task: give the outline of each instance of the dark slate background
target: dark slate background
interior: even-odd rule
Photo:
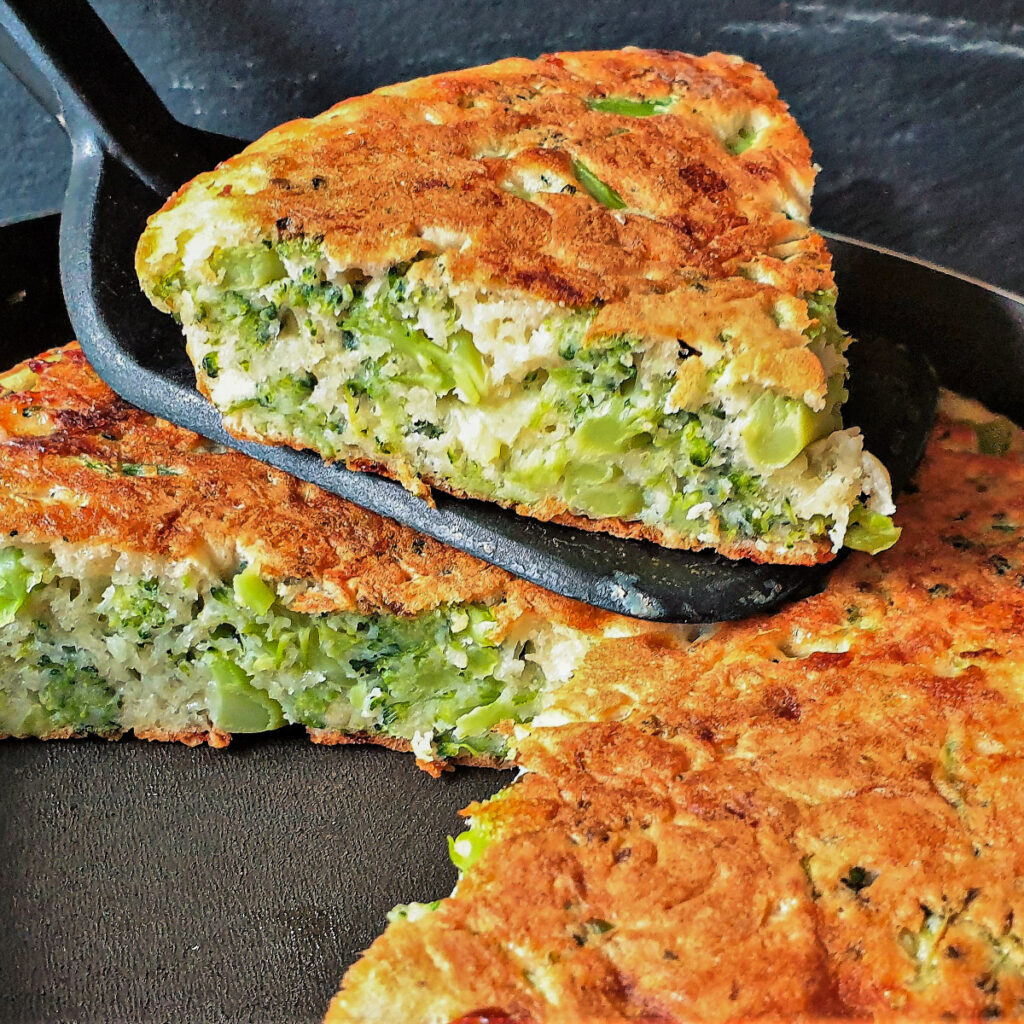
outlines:
[[[214,751],[136,742],[62,744],[0,743],[0,1022],[314,1021],[320,1016],[343,970],[378,931],[391,904],[443,895],[455,877],[444,853],[444,833],[458,830],[455,809],[506,784],[508,775],[463,770],[437,783],[416,770],[410,759],[379,750],[312,747],[292,730]],[[179,119],[231,135],[253,136],[287,117],[315,113],[341,97],[415,74],[543,50],[627,44],[735,51],[761,63],[778,84],[811,138],[823,170],[817,191],[816,222],[1024,291],[1024,3],[1015,0],[798,2],[577,0],[344,2],[311,0],[98,0],[96,5]],[[63,136],[12,79],[0,74],[0,224],[58,206],[69,157]],[[0,235],[0,295],[24,288],[42,311],[56,306],[52,226]],[[11,360],[67,339],[63,327],[28,334],[0,307],[0,352]]]
[[[517,54],[534,55],[544,50],[636,44],[702,51],[717,48],[742,54],[766,67],[806,130],[821,166],[815,216],[819,225],[912,253],[1024,292],[1024,248],[1019,244],[1024,214],[1024,2],[1020,0],[854,0],[848,3],[705,0],[688,2],[436,0],[389,2],[321,0],[96,0],[96,6],[179,118],[216,131],[250,137],[289,117],[316,113],[336,100],[397,79]],[[23,217],[58,205],[67,171],[67,148],[62,136],[5,72],[0,71],[0,126],[7,144],[0,153],[0,221]]]

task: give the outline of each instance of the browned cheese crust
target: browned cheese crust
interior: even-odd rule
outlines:
[[[775,615],[723,627],[683,653],[646,637],[600,644],[555,704],[567,724],[536,730],[520,751],[529,773],[494,803],[468,809],[497,836],[436,913],[394,924],[350,971],[327,1020],[446,1022],[486,1009],[489,1022],[565,1022],[868,1018],[973,1019],[1020,1015],[1024,1009],[1024,733],[1021,727],[1024,663],[1024,443],[1018,431],[1005,456],[979,455],[974,427],[941,415],[916,482],[897,516],[905,531],[899,545],[877,558],[854,555],[836,572],[827,591]],[[979,409],[960,410],[965,419],[988,419]]]
[[[516,290],[576,307],[606,305],[592,333],[662,334],[666,312],[678,305],[694,306],[688,287],[695,279],[734,278],[743,266],[757,265],[784,291],[796,294],[833,286],[829,257],[822,237],[782,211],[790,203],[805,207],[815,173],[806,139],[768,78],[754,65],[718,52],[698,58],[673,51],[625,50],[551,54],[535,60],[511,58],[486,66],[421,78],[341,102],[316,118],[295,120],[277,127],[212,172],[205,172],[174,194],[152,221],[234,170],[253,172],[246,187],[224,186],[222,209],[257,237],[320,236],[337,262],[362,267],[386,267],[446,249],[453,280]],[[757,376],[774,375],[786,391],[824,390],[822,367],[807,350],[778,352],[776,335],[758,332],[744,339],[743,357]],[[539,193],[526,201],[509,190],[525,172],[550,170],[575,181],[574,158],[623,197],[627,211],[610,210],[583,192]],[[681,97],[669,115],[632,118],[589,108],[587,101],[607,96],[651,99]],[[148,231],[139,244],[140,277],[159,276],[157,235]],[[723,143],[753,119],[762,125],[756,146],[736,156]],[[456,244],[444,245],[423,236],[453,233]]]

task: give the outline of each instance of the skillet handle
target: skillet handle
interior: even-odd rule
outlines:
[[[83,150],[101,148],[128,167],[154,191],[164,197],[183,182],[225,157],[232,148],[216,137],[184,125],[174,119],[109,30],[85,0],[0,0],[0,58],[69,134],[76,156]]]

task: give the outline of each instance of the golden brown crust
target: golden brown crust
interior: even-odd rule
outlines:
[[[390,522],[142,412],[119,400],[96,375],[75,343],[26,361],[0,376],[0,536],[18,543],[56,544],[166,559],[191,559],[232,570],[239,559],[259,557],[263,574],[314,586],[290,598],[294,609],[314,614],[345,608],[411,615],[455,601],[493,602],[500,631],[529,620],[562,622],[575,629],[598,632],[618,622],[620,629],[673,633],[672,629],[622,619],[549,593]],[[134,731],[142,739],[226,747],[232,736],[218,729],[178,731],[155,728]],[[317,743],[367,742],[407,752],[407,741],[374,734],[343,735],[329,730],[308,730]],[[453,764],[500,768],[498,759],[467,756],[450,759]],[[449,762],[416,762],[436,776]],[[79,734],[64,728],[40,738],[71,739]]]
[[[830,259],[822,238],[805,224],[814,173],[808,142],[762,70],[736,57],[626,48],[618,51],[549,54],[534,61],[517,58],[407,82],[340,103],[318,117],[286,123],[176,192],[150,221],[136,254],[140,278],[151,292],[179,258],[179,231],[217,217],[243,243],[265,238],[317,237],[337,264],[378,270],[425,255],[445,257],[447,272],[456,284],[517,291],[573,307],[600,305],[616,329],[642,338],[665,320],[637,298],[691,301],[700,282],[746,277],[747,296],[733,308],[744,318],[767,301],[833,287]],[[729,351],[747,361],[750,379],[793,395],[824,397],[823,374],[816,358],[795,359],[776,331],[739,333]],[[670,111],[638,118],[591,108],[592,101],[610,97],[676,101]],[[620,196],[625,209],[612,209],[588,194],[579,163]],[[680,322],[673,336],[700,348],[707,338],[695,323]],[[758,132],[750,147],[737,154],[726,145],[747,127]],[[543,171],[553,192],[522,185]],[[799,347],[808,342],[794,329],[789,340]]]
[[[153,728],[133,730],[135,736],[139,739],[157,742],[176,742],[191,746],[196,746],[204,744],[216,748],[223,748],[228,746],[231,740],[231,734],[214,727],[206,730],[173,731]]]
[[[392,1020],[447,1021],[487,1008],[534,1022],[726,1019],[977,1019],[1019,1015],[1024,998],[1024,732],[1021,727],[1024,668],[1024,435],[1017,431],[1005,456],[980,455],[974,427],[942,413],[923,464],[898,518],[905,531],[897,547],[873,559],[855,554],[836,570],[826,591],[773,615],[721,627],[683,652],[649,637],[605,641],[557,696],[550,717],[568,724],[536,729],[519,750],[529,773],[495,802],[467,810],[498,836],[437,912],[393,925],[349,974],[327,1017],[331,1024]],[[982,421],[988,413],[960,407],[960,419]]]
[[[215,728],[195,730],[170,730],[152,728],[130,730],[138,739],[160,742],[177,742],[189,746],[197,746],[205,744],[215,748],[224,748],[230,743],[231,735]],[[80,739],[92,734],[77,732],[72,728],[66,727],[31,737],[42,741]],[[117,731],[104,734],[102,738],[112,741],[121,740],[127,731]],[[0,732],[0,740],[12,738],[7,734]]]
[[[216,728],[194,730],[172,730],[150,728],[128,730],[140,740],[180,743],[192,747],[205,744],[214,748],[226,748],[230,743],[233,735]],[[365,744],[379,746],[398,752],[407,753],[413,750],[408,740],[371,733],[357,733],[347,734],[325,729],[307,728],[307,733],[312,743],[322,745]],[[416,765],[436,778],[455,765],[496,769],[507,768],[509,763],[499,758],[470,755],[460,755],[452,758],[427,761],[417,758]],[[70,727],[31,737],[42,741],[84,739],[87,734],[77,732]],[[117,741],[125,736],[124,730],[102,736],[106,740]],[[0,731],[0,740],[13,738]]]
[[[615,616],[557,596],[233,451],[227,450],[123,403],[94,373],[76,343],[24,362],[0,378],[0,536],[24,543],[65,544],[128,552],[170,560],[190,559],[231,572],[240,560],[257,561],[265,576],[313,586],[292,599],[294,608],[312,613],[342,609],[412,615],[455,602],[498,602],[498,622],[503,628],[527,614],[595,631]],[[19,391],[2,386],[10,380]]]

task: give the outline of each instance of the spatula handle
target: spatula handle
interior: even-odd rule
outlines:
[[[0,58],[68,132],[75,150],[99,146],[132,169],[152,189],[163,196],[225,153],[211,154],[206,135],[175,120],[103,22],[85,0],[0,0]]]

